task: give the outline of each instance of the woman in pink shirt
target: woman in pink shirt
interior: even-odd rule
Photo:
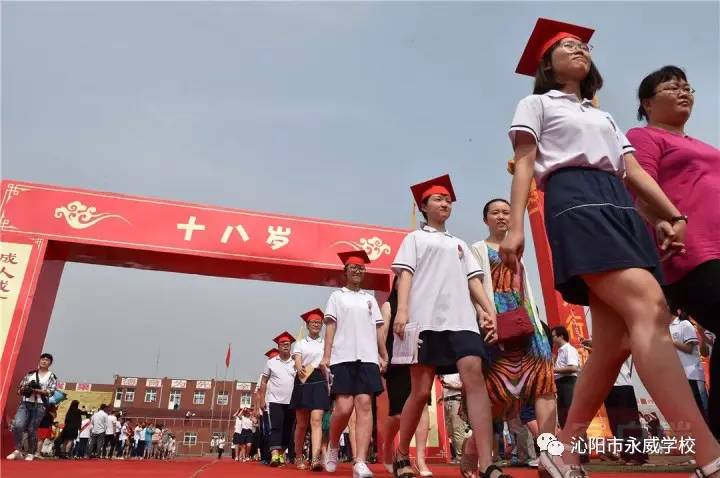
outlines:
[[[660,186],[668,197],[688,218],[685,239],[686,253],[673,255],[662,263],[666,281],[664,291],[673,310],[681,309],[690,315],[705,328],[716,334],[720,333],[720,150],[686,134],[685,127],[693,108],[694,92],[682,70],[674,66],[665,66],[644,78],[639,87],[638,94],[640,102],[637,119],[646,119],[647,126],[628,130],[627,137],[635,148],[638,162]],[[720,440],[720,386],[715,385],[711,391],[709,416],[711,431]],[[720,354],[713,354],[710,367],[711,383],[720,384]],[[644,210],[645,216],[652,220],[652,211]]]

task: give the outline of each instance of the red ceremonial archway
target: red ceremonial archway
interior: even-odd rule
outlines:
[[[0,406],[2,425],[2,454],[12,444],[7,434],[7,424],[17,406],[15,387],[24,371],[34,368],[43,345],[65,261],[214,276],[338,287],[341,269],[336,253],[348,249],[365,250],[373,261],[368,270],[365,286],[382,296],[389,288],[390,266],[395,253],[408,230],[247,211],[227,208],[8,180],[0,181],[0,350]],[[539,267],[548,321],[550,325],[566,324],[571,331],[571,341],[577,346],[580,338],[588,336],[582,308],[565,303],[553,289],[551,258],[542,220],[542,195],[533,190],[528,207]],[[446,437],[441,403],[436,401],[437,437]],[[447,440],[439,439],[439,447],[429,447],[429,453],[448,457]],[[436,387],[436,399],[441,397],[440,387]]]
[[[342,268],[335,253],[348,249],[365,250],[372,260],[364,287],[381,295],[389,289],[391,261],[407,230],[271,214],[149,198],[8,180],[0,182],[2,194],[0,206],[0,350],[0,409],[2,413],[2,454],[8,453],[12,443],[7,426],[17,406],[16,386],[24,372],[35,367],[43,345],[65,262],[73,262],[225,277],[338,287]]]

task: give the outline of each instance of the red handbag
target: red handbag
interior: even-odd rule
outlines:
[[[519,263],[517,273],[513,275],[513,281],[519,277],[520,281],[520,306],[513,310],[497,314],[497,326],[498,342],[503,344],[519,342],[534,334],[534,326],[525,305],[525,292],[524,267]]]

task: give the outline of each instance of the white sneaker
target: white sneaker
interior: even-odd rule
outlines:
[[[365,462],[356,462],[353,467],[353,478],[373,478],[373,474],[371,470],[370,470]]]
[[[539,464],[539,460],[537,459],[532,459],[527,462],[527,466],[530,467],[534,468],[538,468]]]
[[[328,443],[327,451],[325,455],[325,471],[332,473],[336,471],[338,459],[338,455],[339,449],[333,449]]]
[[[24,459],[26,461],[33,461],[34,459],[34,455],[32,454],[27,454]]]
[[[22,459],[24,456],[22,452],[18,450],[16,450],[14,451],[6,457],[8,459],[6,460],[11,460]]]

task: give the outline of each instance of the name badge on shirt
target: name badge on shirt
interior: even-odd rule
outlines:
[[[372,304],[370,300],[368,300],[367,303],[368,308],[368,312],[369,316],[372,316]]]
[[[458,247],[458,252],[459,260],[462,260],[464,256],[464,252],[460,244],[458,244],[457,249]]]

